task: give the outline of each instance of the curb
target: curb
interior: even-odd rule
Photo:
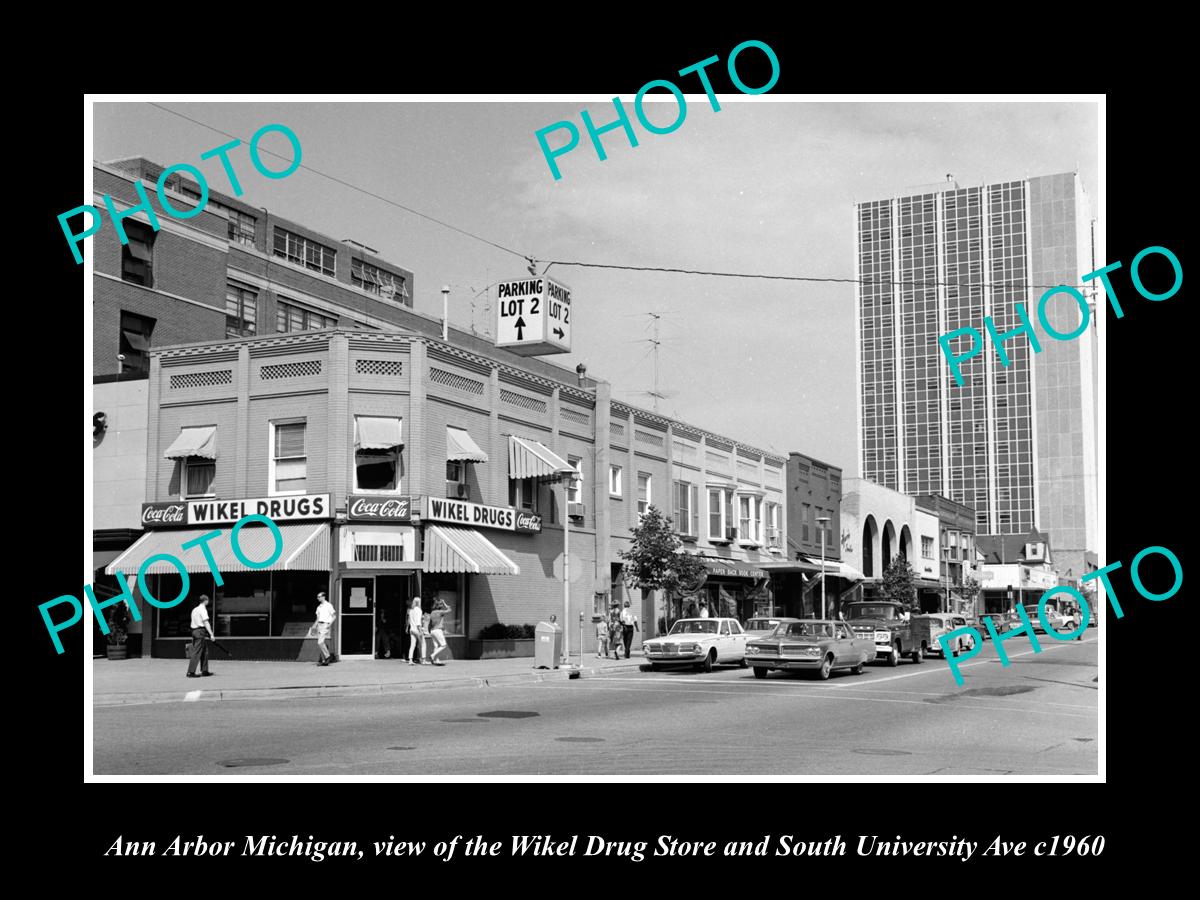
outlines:
[[[432,681],[399,682],[350,685],[318,685],[295,687],[256,688],[102,694],[93,696],[93,708],[175,702],[204,702],[250,700],[280,700],[391,694],[413,691],[472,687],[481,688],[518,684],[600,677],[610,673],[622,673],[639,670],[640,663],[623,666],[547,670],[491,676],[468,676]]]

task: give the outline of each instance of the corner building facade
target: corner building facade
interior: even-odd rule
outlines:
[[[785,540],[784,460],[710,432],[610,400],[609,385],[537,360],[448,343],[416,332],[330,329],[153,349],[148,389],[145,534],[107,567],[130,578],[145,569],[147,584],[161,603],[187,593],[179,605],[160,610],[143,601],[145,643],[153,656],[182,657],[187,650],[187,613],[202,591],[214,599],[211,612],[219,640],[235,643],[238,658],[316,659],[315,641],[307,636],[319,590],[326,590],[337,611],[332,648],[339,656],[405,656],[404,607],[418,593],[427,612],[437,596],[452,607],[445,626],[454,658],[489,654],[480,632],[493,624],[521,625],[563,615],[563,524],[569,524],[569,607],[566,624],[575,653],[582,621],[585,651],[592,647],[593,621],[613,601],[630,600],[648,637],[675,615],[650,593],[629,598],[620,577],[619,550],[629,545],[638,516],[653,504],[674,517],[677,531],[705,559],[710,597],[722,609],[745,618],[769,592],[767,574],[756,565],[777,555]],[[249,567],[233,550],[229,528],[248,513],[265,514],[277,523],[284,545],[264,569]],[[253,523],[240,529],[240,551],[256,564],[271,557],[273,542],[267,528]],[[209,541],[220,583],[199,546],[181,547],[215,530],[221,533]],[[181,559],[190,576],[187,591],[172,563],[151,557],[166,553]],[[560,482],[565,471],[579,477],[573,488]]]

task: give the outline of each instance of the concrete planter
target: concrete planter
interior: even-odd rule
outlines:
[[[481,659],[534,657],[534,638],[527,639],[474,639],[469,641],[469,649],[468,658]]]

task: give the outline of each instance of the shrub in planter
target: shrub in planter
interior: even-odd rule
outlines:
[[[109,659],[124,659],[128,656],[126,644],[128,637],[128,610],[122,602],[113,607],[107,618],[109,632],[106,638],[106,654]]]

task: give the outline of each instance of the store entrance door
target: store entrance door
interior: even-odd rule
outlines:
[[[406,612],[412,597],[412,575],[376,575],[375,657],[380,659],[389,658],[399,660],[404,658],[407,649],[406,622]]]
[[[371,576],[342,577],[339,616],[339,657],[369,657],[373,656],[375,612],[375,579]]]

